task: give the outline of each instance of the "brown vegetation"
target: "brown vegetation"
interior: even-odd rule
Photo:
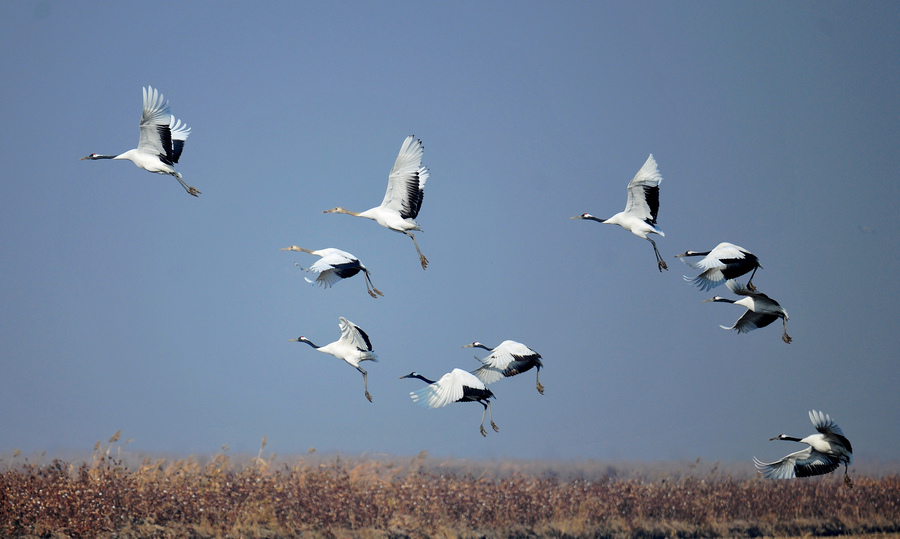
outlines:
[[[501,474],[428,465],[423,453],[406,466],[377,459],[305,458],[294,464],[276,466],[259,455],[239,465],[224,452],[204,464],[193,458],[171,461],[145,459],[140,465],[129,466],[98,445],[89,461],[75,465],[57,459],[46,465],[8,465],[0,475],[0,536],[65,537],[483,537],[718,537],[776,535],[828,535],[900,532],[900,477],[892,475],[877,478],[855,477],[853,489],[832,478],[783,481],[736,479],[727,476],[618,479],[603,474],[595,479],[556,477],[508,468]]]

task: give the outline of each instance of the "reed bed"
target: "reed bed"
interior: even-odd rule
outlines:
[[[755,477],[736,478],[713,471],[704,477],[687,474],[622,478],[610,473],[589,478],[530,471],[527,466],[503,466],[501,471],[431,462],[424,453],[406,463],[376,458],[298,457],[295,462],[276,464],[277,458],[257,456],[240,462],[223,451],[205,462],[192,458],[173,460],[144,458],[138,465],[125,465],[119,452],[97,445],[90,459],[77,463],[57,459],[45,464],[7,462],[0,473],[0,537],[268,537],[572,537],[732,537],[885,534],[900,534],[900,476],[854,477],[854,488],[845,487],[837,475],[809,480],[767,481]]]

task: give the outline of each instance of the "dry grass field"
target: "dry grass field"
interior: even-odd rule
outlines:
[[[870,477],[855,475],[852,489],[842,484],[840,474],[810,480],[768,481],[752,476],[737,477],[712,469],[699,472],[633,470],[541,468],[521,463],[504,463],[487,466],[463,462],[434,462],[424,454],[412,459],[322,457],[313,454],[285,463],[272,456],[240,459],[228,456],[227,448],[206,462],[193,458],[165,460],[148,458],[126,465],[116,434],[105,448],[98,443],[91,457],[77,462],[56,461],[32,463],[15,455],[0,462],[0,537],[337,537],[724,537],[862,535],[886,536],[900,533],[900,476],[890,474]]]

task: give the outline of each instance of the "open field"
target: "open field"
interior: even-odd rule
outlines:
[[[59,459],[40,464],[5,459],[0,466],[0,536],[63,537],[506,537],[725,537],[900,534],[900,475],[855,476],[852,489],[843,485],[840,473],[810,480],[768,481],[755,477],[726,474],[716,469],[654,470],[577,467],[543,468],[527,463],[503,463],[483,466],[472,462],[437,462],[423,454],[411,459],[323,457],[313,454],[291,460],[229,457],[226,450],[210,459],[144,459],[131,465],[118,451],[97,446],[90,459],[68,462]]]

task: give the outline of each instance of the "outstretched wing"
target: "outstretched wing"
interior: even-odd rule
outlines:
[[[745,312],[732,327],[719,326],[725,329],[732,329],[737,330],[738,333],[746,333],[753,330],[765,327],[778,319],[778,315],[758,313],[748,309]]]
[[[171,136],[172,143],[169,158],[173,163],[177,163],[183,150],[185,142],[190,133],[191,129],[187,125],[182,123],[181,120],[176,120],[173,115],[170,120],[169,129]]]
[[[796,477],[804,477],[827,474],[836,469],[841,464],[837,458],[815,451],[812,447],[792,453],[773,463],[764,463],[753,457],[754,465],[764,477],[775,479],[788,479]]]
[[[852,453],[852,448],[850,442],[844,435],[841,428],[837,424],[828,414],[820,411],[810,410],[809,417],[817,431],[824,435],[833,437],[838,439],[843,446],[847,449],[847,451]]]
[[[170,156],[172,145],[172,139],[170,130],[171,116],[168,101],[165,100],[163,95],[150,86],[143,88],[143,110],[140,122],[140,136],[137,150],[157,155],[163,160],[171,164]]]
[[[360,328],[345,318],[340,316],[341,340],[361,351],[372,351],[373,349],[371,342],[367,334]]]
[[[659,203],[659,185],[662,179],[655,160],[651,153],[646,162],[627,186],[628,197],[625,212],[630,214],[654,226],[656,225]]]
[[[427,168],[421,165],[424,149],[423,142],[410,135],[404,141],[394,165],[390,172],[386,194],[380,206],[397,211],[405,219],[415,219],[420,210],[424,195],[424,185],[430,174]]]
[[[541,355],[520,342],[507,340],[492,350],[490,355],[479,360],[484,364],[472,373],[486,384],[491,384],[503,377],[509,377],[526,371],[540,363]]]
[[[717,247],[702,259],[696,262],[691,262],[685,257],[681,257],[682,261],[690,267],[701,270],[701,274],[694,278],[684,277],[702,290],[710,290],[726,281],[747,273],[759,265],[756,256],[740,247],[729,243],[720,243]]]
[[[463,398],[465,386],[477,389],[485,389],[484,384],[473,375],[460,369],[456,369],[444,375],[437,381],[422,389],[410,393],[412,399],[419,405],[434,408],[438,408],[459,400]]]

